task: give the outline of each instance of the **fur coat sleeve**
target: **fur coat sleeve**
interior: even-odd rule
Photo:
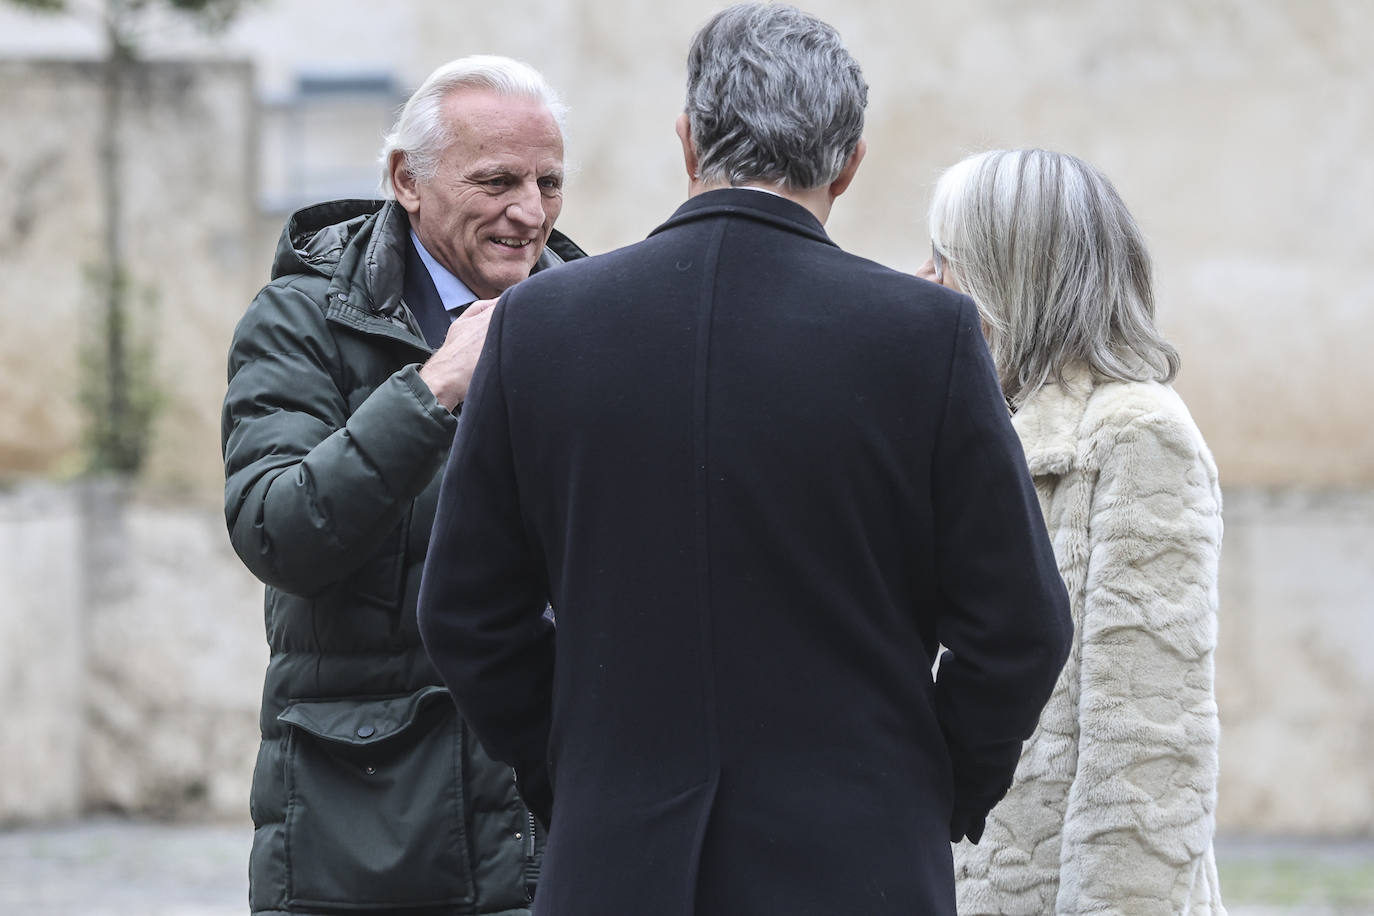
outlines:
[[[1097,470],[1085,529],[1087,565],[1082,604],[1077,769],[1069,790],[1061,840],[1058,913],[1222,913],[1211,849],[1218,773],[1218,719],[1213,686],[1221,509],[1215,466],[1185,408],[1170,389],[1151,385],[1107,385],[1090,406],[1078,439],[1086,470]]]

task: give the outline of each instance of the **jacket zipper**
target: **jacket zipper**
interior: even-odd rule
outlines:
[[[525,859],[524,878],[524,887],[527,901],[532,903],[535,896],[539,873],[536,867],[536,819],[531,809],[520,800],[525,812],[526,828],[523,842]],[[517,798],[519,792],[518,779],[515,779],[517,792]],[[512,769],[512,778],[516,774]]]

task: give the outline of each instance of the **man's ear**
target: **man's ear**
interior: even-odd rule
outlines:
[[[830,185],[828,189],[830,198],[832,201],[847,190],[855,175],[866,153],[866,140],[861,137],[858,141],[854,150],[837,177]]]
[[[698,178],[698,158],[692,141],[690,121],[688,115],[684,112],[679,115],[675,124],[675,129],[683,148],[684,164],[689,180],[695,182]]]
[[[397,201],[409,214],[413,215],[419,210],[419,196],[417,182],[407,167],[405,153],[397,150],[391,153],[388,166],[392,187]]]

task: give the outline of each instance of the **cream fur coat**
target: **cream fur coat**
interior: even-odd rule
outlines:
[[[1051,384],[1032,397],[1014,416],[1070,598],[1075,627],[1074,647],[1035,732],[1023,749],[1012,789],[991,813],[980,845],[960,844],[954,848],[960,914],[1224,914],[1212,848],[1218,767],[1218,723],[1213,684],[1221,505],[1215,463],[1183,403],[1170,387],[1152,383],[1095,382],[1080,374],[1065,389]]]

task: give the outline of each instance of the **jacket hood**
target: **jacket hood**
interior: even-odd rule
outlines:
[[[288,220],[279,241],[272,268],[272,279],[308,273],[331,278],[331,295],[342,294],[357,304],[389,316],[399,311],[405,258],[405,247],[411,227],[405,210],[394,200],[343,199],[316,204],[295,211]],[[586,256],[585,252],[568,238],[554,229],[532,272]]]
[[[382,210],[388,201],[350,199],[325,202],[298,209],[289,217],[279,240],[272,267],[272,278],[305,273],[332,276],[336,269],[344,248],[358,233],[367,219]]]

